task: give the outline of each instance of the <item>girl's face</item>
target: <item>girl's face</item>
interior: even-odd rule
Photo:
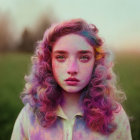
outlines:
[[[83,89],[89,82],[93,70],[94,64],[94,52],[93,48],[85,39],[85,38],[79,35],[73,34],[69,34],[59,38],[53,47],[52,54],[52,68],[54,77],[59,86],[65,91],[71,93],[76,93]],[[69,78],[73,78],[74,79],[69,79]]]

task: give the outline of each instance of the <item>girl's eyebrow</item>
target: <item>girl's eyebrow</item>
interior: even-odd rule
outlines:
[[[88,50],[80,50],[79,49],[78,54],[88,54],[88,53],[92,54],[92,52]],[[55,53],[64,54],[68,54],[68,52],[63,50],[57,50],[53,52]]]

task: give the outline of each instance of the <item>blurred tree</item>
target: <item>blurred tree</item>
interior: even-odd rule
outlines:
[[[19,42],[18,50],[24,52],[29,52],[33,53],[36,44],[35,44],[37,41],[42,39],[43,37],[43,35],[45,31],[53,22],[57,21],[55,17],[54,18],[53,10],[51,8],[47,10],[49,11],[47,12],[45,12],[41,14],[37,20],[36,24],[31,27],[33,27],[32,29],[26,28],[24,29],[22,34],[20,44]]]
[[[25,28],[22,34],[21,38],[21,42],[19,43],[18,50],[22,52],[33,52],[34,48],[34,43],[35,39],[34,41],[34,36],[29,29]]]
[[[15,44],[14,45],[15,39],[14,37],[16,36],[13,36],[13,32],[15,32],[14,28],[15,30],[15,28],[13,24],[11,19],[11,15],[10,14],[5,12],[6,13],[2,13],[0,10],[0,52],[5,52],[11,50],[13,50],[14,47],[13,47]]]
[[[34,37],[38,40],[39,39],[42,39],[43,35],[43,34],[47,28],[51,25],[53,21],[50,20],[52,19],[48,16],[43,14],[39,17],[36,27],[35,25],[35,29],[34,32],[36,36]]]
[[[35,25],[33,30],[35,35],[36,35],[36,39],[38,40],[42,39],[44,33],[47,28],[50,27],[51,24],[58,21],[57,17],[56,17],[54,12],[53,7],[52,8],[50,4],[49,6],[45,8],[48,10],[46,10],[40,15],[39,16],[37,19],[37,21]]]

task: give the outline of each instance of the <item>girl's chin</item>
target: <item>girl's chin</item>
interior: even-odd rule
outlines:
[[[71,88],[67,89],[63,89],[63,92],[71,93],[74,94],[79,93],[80,89],[74,89]]]

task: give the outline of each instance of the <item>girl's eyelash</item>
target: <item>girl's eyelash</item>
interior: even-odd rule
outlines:
[[[80,59],[87,61],[91,58],[88,56],[80,56]],[[59,55],[54,58],[61,60],[62,60],[66,58],[64,55]]]
[[[84,56],[80,57],[83,58],[89,59],[89,56]]]
[[[56,58],[64,58],[64,56],[58,55],[60,56],[56,56]]]

